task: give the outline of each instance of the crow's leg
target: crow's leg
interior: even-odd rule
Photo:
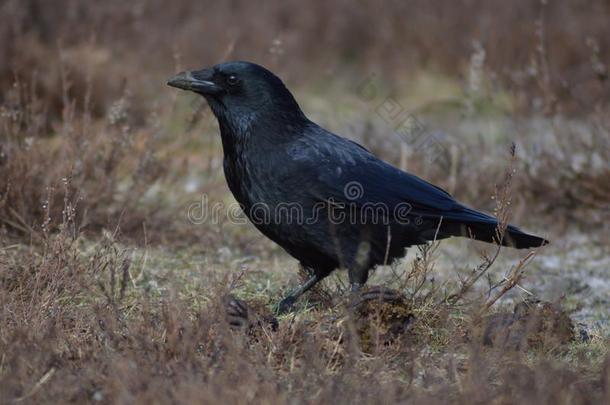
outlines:
[[[286,297],[279,302],[276,312],[279,314],[284,314],[290,312],[293,308],[294,304],[299,297],[310,289],[319,282],[323,278],[318,275],[316,275],[313,271],[309,274],[313,273],[307,281],[302,285],[293,291]]]
[[[354,266],[348,269],[348,274],[350,285],[350,291],[353,293],[360,291],[366,282],[368,278],[368,269],[362,266]]]

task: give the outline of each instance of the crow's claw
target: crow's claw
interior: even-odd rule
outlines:
[[[396,303],[405,297],[398,291],[379,286],[375,286],[363,291],[359,292],[353,294],[349,307],[354,310],[359,308],[366,303],[376,301],[380,303]]]
[[[238,299],[232,295],[225,296],[226,316],[227,321],[231,326],[238,327],[247,327],[249,324],[248,309],[247,304],[243,301]]]
[[[285,314],[290,312],[294,309],[294,305],[296,301],[296,299],[292,296],[288,296],[280,301],[275,312],[279,315]]]

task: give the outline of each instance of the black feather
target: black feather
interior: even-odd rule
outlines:
[[[214,83],[214,94],[203,92],[219,122],[224,152],[224,170],[229,187],[246,214],[260,231],[322,278],[338,267],[347,267],[350,271],[350,282],[365,282],[369,268],[404,256],[406,247],[453,236],[464,236],[519,248],[533,248],[549,243],[545,239],[525,233],[509,224],[502,240],[498,241],[497,220],[489,215],[467,208],[442,189],[384,162],[356,143],[327,131],[306,118],[294,98],[279,78],[261,66],[246,62],[231,62],[193,73],[194,78]],[[291,215],[276,216],[282,206],[297,207]],[[346,214],[349,220],[337,221],[330,214]],[[265,211],[273,217],[265,218],[259,216]],[[238,84],[227,85],[228,76],[233,76],[231,81]]]

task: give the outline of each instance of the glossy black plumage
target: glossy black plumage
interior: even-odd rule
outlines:
[[[184,73],[171,80],[169,85],[198,92],[205,97],[219,122],[224,154],[224,171],[229,188],[248,216],[261,232],[281,246],[320,279],[339,267],[349,268],[350,282],[358,285],[366,282],[368,271],[375,266],[404,256],[406,247],[452,236],[467,236],[493,243],[498,223],[495,218],[462,205],[440,188],[380,160],[360,145],[327,131],[306,118],[293,97],[279,78],[259,65],[246,62],[231,62],[198,71]],[[518,248],[537,247],[546,243],[544,239],[525,233],[510,225],[501,243]],[[296,206],[300,212],[292,211],[293,215],[277,216],[277,211],[284,205]],[[333,214],[345,213],[349,220],[339,221],[328,216],[332,210]],[[370,215],[363,214],[372,207],[382,207]],[[258,218],[257,213],[271,213],[271,218]],[[316,217],[310,224],[306,219]]]

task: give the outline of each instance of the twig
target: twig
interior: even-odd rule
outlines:
[[[531,251],[514,266],[511,270],[508,277],[506,278],[506,282],[501,290],[497,292],[495,296],[487,300],[480,310],[480,314],[482,314],[488,310],[493,304],[507,292],[517,285],[523,276],[525,269],[531,258],[532,258],[536,255],[537,251]]]
[[[28,393],[22,396],[15,399],[14,398],[14,402],[20,402],[32,396],[33,395],[52,377],[56,370],[55,367],[51,367],[41,378]]]
[[[391,227],[392,226],[388,225],[387,230],[387,237],[386,248],[384,257],[383,266],[387,266],[389,255],[391,240]]]
[[[447,297],[446,301],[453,305],[463,298],[477,281],[484,275],[485,275],[497,259],[500,253],[509,221],[511,200],[510,189],[515,171],[514,166],[516,153],[516,145],[512,143],[510,149],[510,160],[504,182],[501,186],[496,188],[493,198],[496,202],[496,207],[494,211],[498,222],[496,229],[496,240],[497,246],[492,257],[482,254],[483,262],[474,269],[466,279],[461,281],[461,286],[459,291]]]

